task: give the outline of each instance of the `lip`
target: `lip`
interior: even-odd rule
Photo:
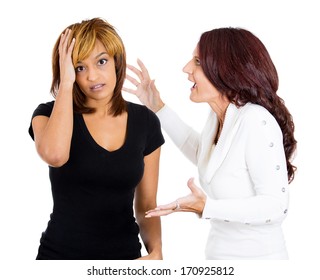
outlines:
[[[192,85],[191,90],[193,90],[197,88],[197,84],[193,79],[189,78],[187,79],[194,84]]]
[[[91,92],[92,91],[97,91],[101,90],[104,86],[104,84],[96,84],[90,87]]]
[[[193,83],[192,88],[191,86],[191,91],[195,90],[196,88],[197,90],[197,83],[192,81]]]

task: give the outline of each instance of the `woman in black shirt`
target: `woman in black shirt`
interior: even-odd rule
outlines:
[[[53,51],[53,77],[51,92],[56,100],[39,105],[33,114],[29,132],[35,143],[37,151],[42,159],[48,164],[54,205],[46,231],[42,234],[37,259],[162,259],[160,219],[145,219],[145,212],[155,207],[158,179],[160,147],[164,142],[159,121],[155,115],[144,106],[128,102],[123,99],[121,91],[125,77],[126,65],[125,50],[121,39],[112,26],[100,17],[74,24],[65,29],[57,41]],[[141,245],[139,241],[139,233],[149,255],[141,257]]]

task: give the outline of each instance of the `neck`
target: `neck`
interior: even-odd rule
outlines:
[[[87,105],[92,108],[95,108],[95,112],[92,114],[98,117],[104,117],[110,115],[109,112],[109,110],[111,106],[112,105],[105,102],[97,101],[99,102],[87,102]]]
[[[227,109],[230,103],[229,101],[222,101],[224,102],[215,103],[211,103],[209,104],[211,108],[216,114],[219,121],[220,126],[222,126],[224,122],[225,117]]]
[[[219,123],[217,130],[216,135],[213,141],[216,145],[218,141],[222,130],[225,119],[227,109],[230,103],[230,102],[226,100],[224,102],[222,99],[222,102],[216,103],[211,103],[209,104],[212,110],[216,113]]]

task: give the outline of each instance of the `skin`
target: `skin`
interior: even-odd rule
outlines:
[[[190,95],[190,100],[196,103],[207,103],[216,114],[219,121],[219,126],[216,139],[213,139],[213,142],[217,142],[222,129],[226,111],[229,104],[230,103],[225,96],[220,93],[208,79],[205,75],[201,66],[201,62],[198,55],[198,48],[196,47],[193,53],[192,59],[183,67],[183,71],[188,75],[188,80],[193,82]],[[126,91],[137,96],[141,102],[154,112],[159,111],[165,104],[162,100],[153,80],[151,80],[147,69],[139,58],[137,62],[140,69],[128,64],[128,68],[136,75],[137,79],[127,74],[127,80],[131,82],[137,89],[123,88]],[[194,182],[194,178],[190,178],[187,183],[187,185],[191,192],[187,196],[179,198],[172,202],[164,205],[158,206],[146,212],[146,218],[165,216],[177,212],[192,212],[201,215],[205,205],[207,196]]]
[[[115,117],[109,114],[109,102],[112,96],[116,83],[116,76],[114,58],[109,56],[101,42],[97,41],[95,46],[88,58],[73,65],[71,57],[75,41],[74,38],[68,47],[68,42],[70,35],[70,30],[67,30],[61,37],[59,48],[60,60],[60,86],[50,118],[43,116],[38,116],[33,119],[32,124],[34,132],[36,149],[42,159],[51,166],[55,167],[59,167],[63,165],[68,161],[70,149],[73,126],[73,109],[72,90],[74,82],[77,82],[79,86],[86,96],[86,103],[96,109],[95,113],[83,115],[86,124],[92,136],[98,144],[110,152],[118,149],[124,144],[127,125],[127,112]],[[146,248],[148,255],[140,259],[162,259],[161,229],[160,218],[152,219],[145,219],[145,212],[149,209],[156,208],[156,199],[158,180],[160,149],[159,148],[144,158],[145,168],[143,177],[136,189],[135,196],[135,215],[141,231],[141,236]]]

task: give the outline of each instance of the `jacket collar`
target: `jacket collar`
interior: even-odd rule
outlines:
[[[204,182],[205,183],[210,183],[216,172],[218,170],[226,156],[230,148],[235,134],[239,125],[238,119],[244,107],[239,107],[239,108],[235,105],[230,103],[227,109],[224,124],[221,133],[220,137],[216,145],[213,144],[213,140],[215,137],[217,131],[218,121],[216,114],[212,111],[209,116],[209,118],[205,127],[202,134],[202,146],[199,158],[199,171]]]

